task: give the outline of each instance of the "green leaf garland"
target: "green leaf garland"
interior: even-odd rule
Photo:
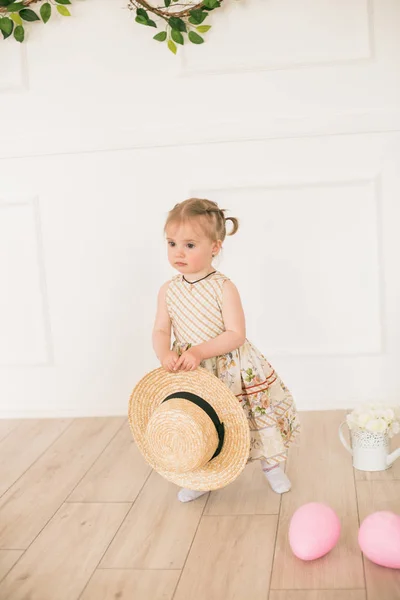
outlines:
[[[225,0],[216,0],[188,1],[174,6],[174,4],[180,0],[161,0],[150,5],[150,0],[129,0],[129,8],[135,12],[135,21],[140,24],[165,29],[153,36],[154,40],[161,43],[165,42],[168,48],[173,54],[177,53],[178,47],[184,45],[185,41],[189,40],[192,44],[199,45],[203,44],[205,40],[200,34],[205,34],[211,29],[211,25],[202,24],[209,16],[210,12],[221,7]],[[153,21],[149,15],[155,19]]]
[[[151,0],[127,0],[129,9],[134,11],[136,24],[162,30],[152,37],[158,43],[166,43],[167,47],[173,54],[177,53],[178,46],[182,46],[188,39],[192,44],[199,45],[205,41],[201,34],[205,34],[211,29],[211,25],[202,23],[209,17],[210,12],[221,7],[225,0],[160,0],[150,5]],[[70,10],[66,7],[71,4],[71,0],[0,0],[0,31],[4,39],[12,38],[21,44],[25,39],[25,27],[40,20],[44,25],[57,13],[65,18],[71,16]]]
[[[55,7],[58,13],[62,16],[70,16],[71,14],[66,5],[70,5],[72,0],[25,0],[21,1],[13,0],[0,0],[0,30],[4,39],[11,37],[12,32],[14,39],[21,44],[25,39],[25,25],[40,21],[45,24],[49,21],[53,13],[52,7]],[[35,4],[40,5],[37,11],[30,8]]]

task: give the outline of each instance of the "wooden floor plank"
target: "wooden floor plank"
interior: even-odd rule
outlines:
[[[78,483],[120,427],[125,419],[119,418],[89,418],[75,420],[62,435],[10,489],[0,498],[0,548],[11,549],[26,549]]]
[[[358,503],[361,523],[369,514],[378,511],[390,511],[400,514],[400,481],[367,481],[357,482],[357,487]],[[379,566],[364,558],[365,571],[367,588],[368,600],[394,600],[400,598],[400,569],[390,569]]]
[[[273,515],[242,515],[240,516],[206,516],[202,519],[175,595],[174,600],[234,600],[266,600],[269,586],[277,524],[277,517]]]
[[[150,474],[151,469],[142,456],[137,448],[127,422],[115,437],[68,499],[68,501],[92,501],[109,502],[124,501],[133,502]]]
[[[100,559],[131,506],[127,503],[107,504],[64,504],[0,585],[0,599],[5,600],[69,600],[77,600],[99,562]]]
[[[0,582],[19,559],[22,555],[24,551],[22,550],[0,550]]]
[[[56,438],[55,422],[29,420],[0,423],[0,486],[27,469],[0,499],[0,600],[9,600],[184,600],[327,600],[397,600],[400,596],[400,570],[383,569],[365,559],[365,580],[362,560],[357,541],[359,512],[361,519],[375,510],[391,510],[400,514],[400,481],[397,462],[392,470],[373,474],[356,473],[356,487],[350,456],[341,446],[337,437],[337,427],[345,412],[301,413],[303,432],[298,447],[291,447],[287,470],[293,486],[291,492],[280,497],[271,491],[257,463],[250,464],[238,480],[228,487],[187,504],[179,503],[176,496],[178,488],[153,472],[146,481],[149,470],[133,443],[125,418],[76,419]],[[289,521],[295,509],[309,501],[327,502],[336,510],[342,522],[342,535],[338,545],[329,555],[312,563],[299,562],[291,553],[287,540]]]
[[[0,441],[1,441],[7,436],[8,436],[11,431],[16,428],[19,424],[23,422],[23,420],[13,419],[0,419]]]
[[[0,497],[10,487],[15,483],[18,479],[37,459],[65,430],[71,424],[72,420],[68,419],[51,419],[43,420],[32,419],[23,421],[16,426],[7,437],[0,442],[0,454],[1,458],[0,467]]]
[[[237,480],[223,489],[212,492],[205,510],[205,515],[228,515],[261,514],[278,514],[280,505],[281,496],[273,492],[268,483],[262,471],[259,460],[246,466],[245,470]]]
[[[271,591],[268,600],[366,600],[366,594],[365,590],[305,590],[301,591],[297,590],[285,590],[283,591]]]
[[[83,594],[79,600],[172,600],[173,595],[180,575],[180,571],[171,570],[167,571],[160,570],[146,571],[130,570],[98,569],[94,574]]]
[[[181,569],[184,563],[207,500],[207,494],[193,502],[182,504],[176,499],[178,488],[153,471],[101,563],[100,568],[161,569]]]
[[[340,443],[337,433],[338,427],[345,414],[343,410],[315,413],[302,413],[302,434],[299,447],[293,447],[288,456],[287,473],[292,482],[292,491],[283,496],[282,501],[271,587],[273,589],[361,589],[365,588],[362,559],[357,542],[358,522],[356,496],[352,465]],[[328,555],[316,561],[306,562],[297,559],[291,551],[288,540],[288,531],[291,518],[296,509],[308,502],[321,502],[329,504],[337,513],[341,520],[342,528],[341,538],[335,549]]]

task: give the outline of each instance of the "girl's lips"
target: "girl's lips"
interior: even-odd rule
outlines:
[[[186,266],[186,263],[178,262],[174,264],[177,264],[175,265],[182,266]]]

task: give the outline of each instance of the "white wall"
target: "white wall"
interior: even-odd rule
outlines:
[[[29,27],[29,42],[22,46],[0,41],[0,416],[31,416],[125,414],[131,388],[144,373],[158,365],[150,344],[157,289],[170,274],[161,232],[166,212],[175,203],[193,194],[208,195],[241,219],[241,233],[226,241],[220,268],[240,287],[247,316],[248,336],[270,359],[294,392],[300,409],[347,407],[365,399],[400,399],[400,279],[398,275],[400,204],[400,2],[396,0],[303,0],[225,0],[225,9],[215,12],[206,45],[187,48],[177,58],[151,39],[151,32],[134,24],[122,0],[88,0],[72,3],[73,17]]]

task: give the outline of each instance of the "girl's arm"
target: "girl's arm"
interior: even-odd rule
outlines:
[[[227,280],[223,286],[223,300],[222,313],[226,331],[213,339],[195,346],[200,353],[202,360],[224,354],[236,349],[242,345],[246,338],[245,318],[239,293],[236,287],[231,281]]]
[[[171,339],[171,323],[166,304],[166,292],[170,282],[168,281],[161,287],[158,295],[157,310],[152,336],[153,348],[161,363],[166,353],[170,351]]]

